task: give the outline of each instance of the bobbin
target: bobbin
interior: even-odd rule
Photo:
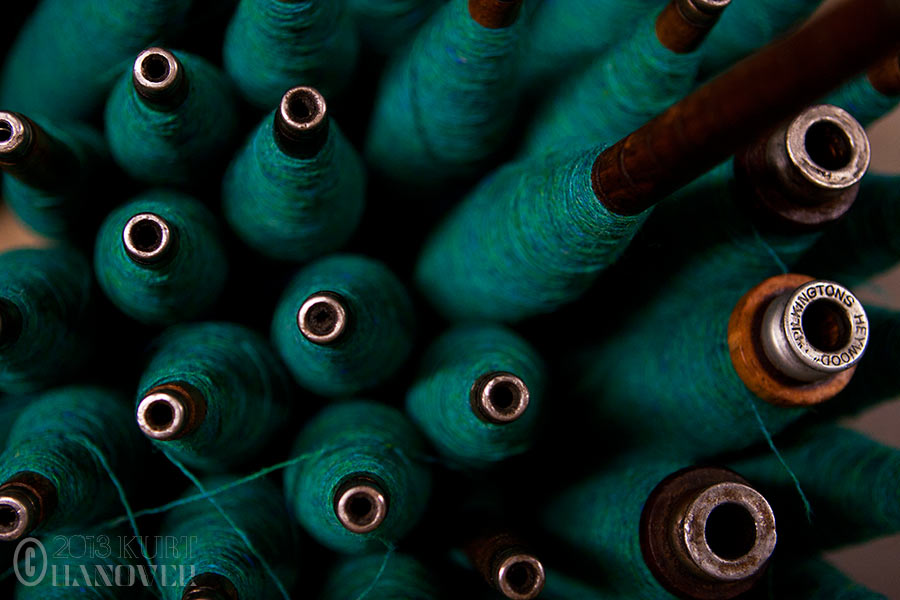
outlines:
[[[342,526],[352,533],[361,534],[369,533],[381,526],[387,516],[389,507],[389,500],[384,487],[373,475],[366,473],[358,473],[349,476],[337,486],[333,496],[334,512]]]
[[[311,342],[320,345],[327,345],[337,342],[344,335],[348,328],[350,317],[346,300],[339,294],[328,291],[319,291],[309,296],[303,303],[297,313],[297,323],[302,335]]]
[[[677,596],[707,600],[735,597],[749,590],[762,574],[775,547],[777,537],[774,513],[766,499],[742,478],[730,470],[712,467],[691,467],[672,474],[659,483],[649,496],[641,514],[640,529],[641,550],[645,563],[662,586]]]
[[[58,493],[53,483],[42,475],[32,472],[19,472],[0,486],[0,541],[16,541],[22,539],[45,522],[56,506],[58,499]]]
[[[0,111],[0,167],[14,164],[27,155],[33,144],[33,123],[25,117],[14,112]]]
[[[893,54],[880,61],[870,68],[867,74],[867,79],[876,91],[888,97],[892,97],[900,95],[900,55]]]
[[[326,101],[320,92],[313,87],[299,86],[288,90],[283,96],[274,116],[273,129],[275,141],[280,150],[290,156],[303,159],[314,157],[321,150],[328,138],[329,128],[329,121]]]
[[[159,47],[151,47],[141,52],[137,57],[133,65],[132,74],[132,81],[139,98],[152,107],[160,110],[169,111],[179,106],[186,99],[189,89],[188,81],[182,64],[172,52]]]
[[[182,594],[181,600],[241,600],[233,583],[226,577],[217,573],[209,572],[196,575],[189,581]]]
[[[70,177],[76,170],[78,160],[68,147],[49,135],[36,123],[24,115],[14,112],[0,111],[0,167],[4,172],[30,186],[44,190],[52,190],[64,188],[70,181]]]
[[[672,51],[679,54],[690,53],[697,49],[717,22],[723,10],[729,5],[731,0],[671,0],[660,13],[656,21],[655,28],[657,38],[662,45]]]
[[[155,386],[148,391],[138,405],[136,412],[137,424],[146,437],[161,441],[170,441],[182,438],[195,431],[205,420],[207,409],[207,403],[201,392],[187,382],[169,382]]]
[[[489,29],[499,29],[511,26],[516,22],[521,10],[522,0],[468,0],[468,10],[470,15],[473,20],[482,26]]]
[[[139,213],[130,218],[125,224],[122,234],[122,240],[126,255],[134,262],[141,265],[150,267],[154,266],[158,267],[168,262],[176,251],[178,238],[176,230],[162,217],[153,213]]]
[[[485,422],[497,425],[502,425],[516,421],[524,414],[529,404],[529,389],[521,378],[514,374],[506,372],[491,372],[483,375],[476,380],[470,389],[470,404],[476,416]]]
[[[466,545],[465,550],[472,564],[490,585],[510,600],[531,600],[539,596],[545,582],[545,571],[542,563],[533,553],[528,550],[519,538],[506,531],[476,537]]]
[[[20,309],[12,302],[0,297],[0,349],[13,344],[19,338],[22,328],[22,315]]]

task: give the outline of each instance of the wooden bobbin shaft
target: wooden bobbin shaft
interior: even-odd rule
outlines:
[[[501,29],[509,26],[516,22],[521,11],[522,0],[469,0],[468,5],[469,13],[472,19],[484,27],[490,29]]]
[[[731,0],[671,0],[659,15],[655,24],[657,38],[663,46],[679,54],[689,53],[697,49],[718,20],[721,13],[729,4]]]

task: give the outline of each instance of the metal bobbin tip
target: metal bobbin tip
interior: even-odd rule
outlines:
[[[545,581],[545,572],[542,563],[533,555],[521,552],[517,552],[506,556],[497,564],[495,578],[498,588],[505,597],[511,600],[531,600],[537,597],[543,589]]]
[[[473,384],[470,394],[470,403],[477,416],[487,422],[499,425],[514,422],[524,414],[529,404],[529,390],[523,380],[514,374],[506,372],[494,372],[482,376]]]
[[[274,119],[275,140],[280,149],[287,154],[299,158],[308,158],[317,154],[327,140],[329,124],[327,104],[322,94],[314,88],[300,85],[289,90],[283,95]]]
[[[201,573],[192,578],[185,588],[180,600],[239,600],[236,589],[232,582],[227,578],[217,573]]]
[[[683,542],[690,561],[705,576],[716,581],[735,581],[747,579],[756,573],[764,566],[774,550],[777,539],[774,513],[766,499],[753,488],[738,482],[723,482],[708,487],[695,496],[685,509],[682,530]]]
[[[681,13],[688,21],[702,26],[708,24],[711,19],[714,23],[721,12],[730,4],[731,0],[677,0],[677,5]]]
[[[139,96],[152,105],[161,108],[171,109],[181,104],[187,93],[188,87],[183,67],[179,61],[172,52],[158,47],[151,47],[140,53],[133,64],[132,79],[134,87]]]
[[[29,121],[17,113],[5,111],[0,111],[0,163],[13,163],[25,156],[30,148],[33,140],[33,131]]]
[[[372,478],[366,475],[352,476],[339,487],[334,496],[334,511],[340,523],[349,531],[359,534],[369,533],[377,529],[384,521],[388,513],[388,500],[380,485]]]
[[[0,491],[0,541],[15,541],[23,538],[36,528],[40,509],[40,499],[36,497],[34,493],[25,488],[17,486],[10,486]]]
[[[122,240],[126,254],[133,262],[143,265],[157,265],[170,257],[176,244],[174,231],[165,219],[153,213],[140,213],[130,218],[123,229]]]
[[[205,417],[206,405],[198,391],[180,382],[179,384],[166,384],[152,388],[139,403],[136,413],[137,424],[145,436],[155,440],[166,441],[176,440],[187,435],[196,429]]]
[[[312,343],[323,345],[334,343],[342,336],[348,325],[349,315],[345,300],[338,294],[326,291],[321,291],[313,294],[306,299],[301,306],[297,315],[298,326],[303,336]]]
[[[868,319],[861,302],[845,287],[832,281],[813,280],[775,298],[767,308],[762,320],[762,344],[766,357],[779,372],[798,381],[809,382],[820,380],[855,366],[865,352],[869,337]]]

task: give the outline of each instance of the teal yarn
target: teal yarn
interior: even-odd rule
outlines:
[[[72,247],[54,247],[45,249],[19,249],[0,254],[0,299],[14,306],[22,318],[19,336],[13,342],[0,346],[0,389],[8,393],[19,394],[46,388],[78,371],[92,355],[94,349],[92,283],[89,262]]]
[[[401,598],[408,600],[436,600],[445,596],[434,581],[434,575],[413,556],[393,552],[348,558],[344,560],[331,570],[324,587],[317,597],[321,600],[397,600]]]
[[[883,94],[873,87],[867,74],[863,74],[849,81],[826,97],[823,103],[835,105],[845,109],[863,126],[867,127],[875,121],[892,111],[900,102],[900,98]]]
[[[169,325],[196,317],[211,307],[218,298],[225,284],[228,267],[224,249],[215,219],[208,209],[191,197],[174,191],[156,190],[145,193],[110,213],[100,228],[94,251],[94,265],[98,282],[109,299],[128,316],[148,325]],[[127,255],[123,242],[123,231],[130,218],[141,213],[152,213],[166,220],[178,243],[169,259],[159,265],[143,265],[135,262]]]
[[[890,268],[900,261],[900,175],[882,175],[869,173],[860,182],[859,196],[850,211],[823,234],[821,238],[798,262],[797,268],[803,272],[815,273],[817,277],[829,278],[853,287]]]
[[[291,2],[280,0],[241,0],[228,27],[224,45],[224,63],[226,71],[247,100],[263,110],[275,107],[286,90],[297,85],[311,86],[317,89],[327,98],[335,96],[345,88],[354,72],[358,50],[358,41],[353,22],[343,0],[306,0]]]
[[[776,596],[800,600],[888,600],[885,596],[873,591],[854,581],[820,558],[807,559],[799,563],[787,562],[779,564],[776,557],[776,562],[771,568]]]
[[[187,96],[180,105],[170,110],[157,109],[147,105],[134,89],[131,68],[126,69],[110,95],[105,112],[106,135],[112,155],[121,168],[133,178],[142,182],[155,185],[188,186],[217,164],[229,150],[237,128],[236,105],[230,85],[224,74],[204,59],[184,52],[173,52],[183,67],[188,86]]]
[[[213,573],[226,577],[234,586],[239,599],[284,597],[283,590],[292,586],[298,572],[296,566],[298,559],[294,531],[289,525],[290,518],[279,490],[266,480],[259,479],[233,488],[215,497],[216,510],[206,501],[184,504],[171,511],[163,525],[162,534],[178,541],[166,555],[159,555],[156,561],[160,564],[180,566],[189,574],[192,570],[196,574]],[[182,600],[183,586],[170,585],[164,587],[163,600]],[[214,487],[231,480],[222,477],[204,481],[204,487]],[[268,574],[260,559],[272,569]],[[227,514],[227,520],[218,510]]]
[[[547,158],[509,164],[490,175],[469,194],[432,233],[419,258],[415,276],[418,285],[439,312],[454,320],[481,319],[510,322],[549,312],[576,299],[587,290],[601,272],[619,257],[646,217],[648,211],[636,216],[621,216],[608,211],[595,196],[591,184],[591,170],[599,148],[576,155],[555,154]]]
[[[306,531],[323,546],[342,553],[357,553],[381,551],[407,533],[423,515],[430,492],[431,476],[427,467],[422,464],[424,442],[410,421],[394,408],[369,402],[353,401],[329,406],[308,422],[299,435],[294,447],[294,454],[321,451],[319,455],[287,468],[285,472],[285,494],[292,513]],[[387,516],[378,528],[369,533],[353,533],[343,527],[335,516],[333,496],[345,479],[358,473],[368,473],[380,482],[389,499]]]
[[[444,6],[420,29],[412,43],[387,66],[378,91],[367,137],[365,154],[371,165],[393,179],[419,187],[433,188],[444,182],[477,174],[501,146],[512,123],[517,97],[515,74],[517,44],[521,23],[498,29],[484,28],[469,15],[467,0],[452,0]]]
[[[702,54],[700,50],[681,55],[665,47],[658,39],[655,25],[658,14],[654,11],[639,21],[633,35],[593,61],[585,68],[566,78],[538,110],[522,142],[521,155],[538,155],[563,147],[588,147],[600,144],[611,145],[638,128],[687,94],[693,87]]]
[[[771,500],[784,535],[778,534],[785,544],[792,544],[801,549],[815,548],[827,549],[861,542],[900,531],[900,507],[896,500],[897,481],[900,476],[900,450],[882,444],[854,431],[834,425],[823,425],[806,431],[789,445],[782,444],[782,454],[804,488],[812,510],[811,520],[805,518],[803,507],[782,467],[768,455],[738,461],[734,466],[750,480],[759,485]]]
[[[133,478],[133,469],[143,443],[133,423],[127,400],[117,393],[103,388],[81,386],[60,388],[44,393],[22,411],[11,430],[4,453],[0,457],[0,481],[4,481],[21,472],[33,472],[44,476],[56,487],[58,499],[57,506],[40,527],[41,532],[77,530],[109,514],[120,505],[118,491],[106,467],[119,478]],[[105,458],[102,462],[96,452]]]
[[[19,34],[7,57],[0,80],[0,104],[4,109],[51,117],[58,122],[68,119],[88,119],[101,109],[117,77],[139,51],[164,36],[182,21],[192,0],[42,0]]]
[[[73,240],[84,236],[85,225],[90,223],[89,214],[95,210],[103,191],[99,182],[110,174],[102,172],[110,166],[110,159],[103,136],[91,127],[72,121],[60,124],[39,117],[34,120],[44,132],[65,148],[75,158],[75,164],[72,172],[59,174],[58,180],[43,188],[23,182],[9,175],[3,177],[2,195],[9,206],[22,222],[34,231],[44,236],[55,239]]]
[[[754,2],[736,2],[724,12],[720,21],[712,30],[704,46],[701,68],[701,77],[705,79],[727,68],[732,64],[778,37],[811,14],[820,4],[820,0],[758,0]]]
[[[441,0],[347,0],[347,8],[355,22],[362,40],[371,48],[382,54],[389,54],[402,48],[404,44],[433,13],[442,4]]]
[[[426,353],[419,376],[413,384],[406,398],[407,412],[441,454],[455,464],[483,468],[525,451],[530,447],[540,414],[546,377],[543,362],[534,349],[524,340],[508,329],[489,325],[456,327],[436,340]],[[477,416],[470,403],[470,391],[479,377],[496,372],[512,373],[522,379],[529,391],[529,404],[524,414],[515,421],[500,425],[486,422]]]
[[[223,185],[223,210],[229,224],[242,240],[258,252],[274,259],[304,261],[337,249],[345,243],[355,231],[361,219],[365,202],[365,169],[360,158],[332,119],[328,124],[328,137],[322,148],[311,158],[297,158],[284,153],[277,145],[273,131],[274,112],[265,118],[233,160],[226,173]],[[285,6],[295,6],[276,1]]]
[[[414,319],[411,301],[403,285],[392,272],[380,262],[359,255],[333,255],[318,260],[303,268],[295,277],[282,295],[273,318],[271,334],[274,345],[296,380],[303,387],[325,397],[347,396],[383,383],[402,366],[411,351],[414,332]],[[318,345],[305,338],[298,327],[297,312],[309,296],[322,290],[339,294],[346,302],[349,314],[349,326],[338,340],[328,345]]]
[[[287,376],[281,364],[265,340],[254,332],[242,326],[228,323],[202,323],[178,326],[167,331],[154,343],[154,352],[141,378],[137,397],[138,403],[153,387],[166,383],[186,383],[194,387],[207,402],[206,417],[195,431],[179,439],[153,443],[187,464],[207,471],[218,470],[250,460],[258,453],[286,416],[289,390]]]

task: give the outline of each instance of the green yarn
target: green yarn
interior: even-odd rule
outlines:
[[[639,21],[633,35],[565,80],[554,93],[538,110],[522,143],[521,154],[537,155],[562,147],[587,147],[602,144],[611,145],[638,128],[687,94],[692,89],[702,54],[699,50],[681,55],[665,47],[658,39],[655,25],[658,14],[655,10]]]
[[[294,455],[325,449],[322,454],[288,468],[285,472],[285,491],[288,504],[293,514],[308,533],[325,547],[344,553],[356,553],[380,551],[407,533],[417,522],[425,510],[431,486],[430,472],[421,462],[424,444],[411,422],[395,408],[368,402],[354,401],[329,406],[308,422],[301,432],[294,446]],[[388,514],[381,525],[371,533],[355,534],[344,528],[335,516],[333,497],[339,485],[348,477],[359,473],[367,473],[378,480],[389,498]]]
[[[387,67],[378,92],[366,144],[366,156],[372,166],[392,178],[421,187],[436,187],[445,181],[477,174],[503,143],[515,112],[517,92],[514,84],[519,23],[501,29],[487,29],[470,17],[467,0],[450,0],[422,27],[411,44]]]
[[[812,13],[820,5],[820,0],[757,0],[753,2],[736,2],[724,12],[720,21],[712,30],[705,43],[701,68],[701,78],[707,78],[727,68],[732,64],[778,37]]]
[[[847,110],[863,127],[867,127],[875,121],[892,111],[900,103],[900,98],[883,94],[873,87],[867,75],[863,74],[851,80],[833,92],[823,100],[823,103],[835,105]]]
[[[782,444],[783,456],[794,472],[808,497],[812,510],[811,521],[806,519],[804,509],[782,467],[769,456],[761,456],[736,462],[735,467],[750,480],[758,484],[770,500],[778,518],[780,543],[804,549],[815,548],[823,549],[858,543],[900,531],[900,506],[896,499],[897,482],[900,478],[900,450],[882,444],[854,431],[834,425],[824,425],[807,430],[789,445]]]
[[[411,302],[401,282],[381,263],[359,255],[333,255],[313,262],[298,273],[282,295],[274,315],[271,331],[273,343],[299,384],[315,393],[326,396],[347,396],[382,383],[395,373],[406,360],[412,347],[414,324]],[[319,291],[328,291],[338,294],[346,301],[349,314],[349,326],[338,340],[328,345],[318,345],[306,339],[299,330],[297,316],[299,309],[308,297]]]
[[[776,557],[776,563],[770,567],[775,583],[776,597],[800,600],[887,600],[885,596],[875,592],[852,580],[822,559],[808,559],[798,563],[779,564]]]
[[[632,217],[612,214],[598,201],[591,187],[591,168],[600,148],[574,155],[560,152],[549,157],[507,165],[486,178],[450,214],[432,234],[419,258],[415,276],[420,288],[440,312],[452,319],[489,319],[509,322],[552,311],[578,298],[593,282],[601,271],[614,262],[624,250],[649,212]]]
[[[545,378],[544,365],[537,353],[527,342],[511,331],[497,326],[484,325],[457,327],[438,338],[426,353],[420,374],[407,395],[406,405],[409,415],[442,454],[453,462],[472,467],[485,467],[525,451],[530,447],[541,407]],[[480,376],[495,372],[508,372],[520,377],[529,389],[529,404],[524,414],[516,421],[502,425],[485,422],[476,415],[470,403],[470,390]]]
[[[223,208],[226,219],[237,234],[256,251],[275,259],[305,261],[338,248],[344,244],[355,231],[361,219],[365,201],[365,169],[360,158],[332,119],[329,123],[328,139],[317,154],[309,158],[295,158],[281,151],[274,140],[272,114],[265,118],[228,168],[223,185]]]
[[[224,286],[228,269],[225,254],[215,219],[208,209],[191,197],[177,192],[158,190],[145,193],[113,211],[105,220],[98,235],[94,255],[94,266],[100,287],[117,307],[131,317],[143,323],[153,325],[169,325],[198,316],[208,309],[218,298]],[[141,213],[152,213],[164,219],[177,237],[177,246],[171,259],[158,267],[142,265],[134,262],[126,254],[122,239],[123,229],[130,218]]]
[[[305,0],[297,2],[285,2],[281,0],[241,0],[227,30],[224,47],[224,62],[226,71],[247,100],[261,109],[269,109],[276,105],[286,90],[297,85],[315,86],[327,99],[337,95],[347,84],[353,74],[358,50],[358,41],[351,18],[343,0]]]
[[[181,439],[153,442],[192,467],[208,470],[217,470],[249,460],[260,451],[286,416],[289,390],[287,377],[279,361],[265,340],[254,332],[242,326],[228,323],[202,323],[175,327],[166,331],[155,343],[153,353],[139,383],[138,402],[154,387],[164,383],[184,382],[196,388],[207,403],[206,417],[196,430]]]
[[[831,279],[853,287],[890,268],[900,261],[900,176],[868,173],[861,181],[858,198],[848,213],[823,234],[821,238],[800,260],[797,267],[799,271],[813,273],[818,277]]]
[[[45,189],[20,181],[7,174],[3,179],[2,195],[12,210],[29,228],[46,237],[72,240],[84,237],[86,229],[92,226],[90,216],[103,201],[103,191],[98,184],[105,177],[109,177],[109,173],[103,171],[112,165],[103,137],[91,127],[75,122],[67,122],[62,126],[39,117],[34,120],[47,134],[65,148],[76,160],[71,172],[59,173],[57,181],[49,182]]]
[[[0,347],[0,389],[8,393],[24,393],[46,388],[79,371],[93,353],[93,307],[91,289],[91,272],[87,260],[71,247],[54,247],[45,249],[23,249],[10,251],[0,254],[0,299],[14,306],[21,315],[21,330],[16,340]]]
[[[60,388],[44,393],[22,411],[11,430],[4,453],[0,457],[0,481],[6,481],[15,474],[25,471],[41,474],[54,484],[58,497],[57,506],[41,526],[39,531],[48,532],[78,529],[108,515],[119,506],[118,492],[103,464],[95,454],[94,449],[99,450],[108,466],[119,478],[134,478],[132,469],[139,457],[142,441],[136,429],[126,399],[115,392],[102,388],[81,386]]]
[[[403,47],[404,42],[410,38],[426,19],[428,19],[441,4],[441,0],[347,0],[347,8],[355,22],[362,40],[371,48],[382,54],[389,54]]]
[[[0,104],[4,109],[51,117],[59,122],[68,119],[87,119],[100,110],[117,77],[140,50],[164,36],[181,22],[192,0],[43,0],[22,29],[8,55],[0,81]]]
[[[283,597],[278,585],[260,564],[260,557],[270,566],[281,585],[281,590],[292,585],[297,576],[297,562],[296,541],[280,491],[268,482],[260,479],[242,485],[217,496],[214,502],[227,515],[228,520],[206,502],[196,502],[179,506],[169,514],[163,526],[163,534],[179,540],[171,551],[158,559],[159,564],[182,565],[187,573],[193,569],[196,574],[213,573],[226,577],[235,587],[240,599]],[[164,600],[181,600],[183,589],[179,586],[166,586],[164,590]],[[213,487],[223,484],[231,478],[220,478],[204,481],[204,487]],[[250,541],[253,549],[248,548],[246,540]]]
[[[173,52],[183,67],[188,86],[187,96],[179,106],[171,110],[162,110],[149,106],[142,101],[133,86],[131,68],[126,69],[111,93],[105,112],[106,135],[114,160],[133,178],[148,184],[187,186],[218,164],[229,150],[237,128],[236,106],[229,83],[223,73],[204,59],[184,52]]]
[[[345,559],[330,571],[324,588],[317,597],[321,600],[354,600],[358,599],[373,600],[433,600],[444,597],[434,580],[433,575],[413,556],[392,552],[387,556],[383,553]]]

